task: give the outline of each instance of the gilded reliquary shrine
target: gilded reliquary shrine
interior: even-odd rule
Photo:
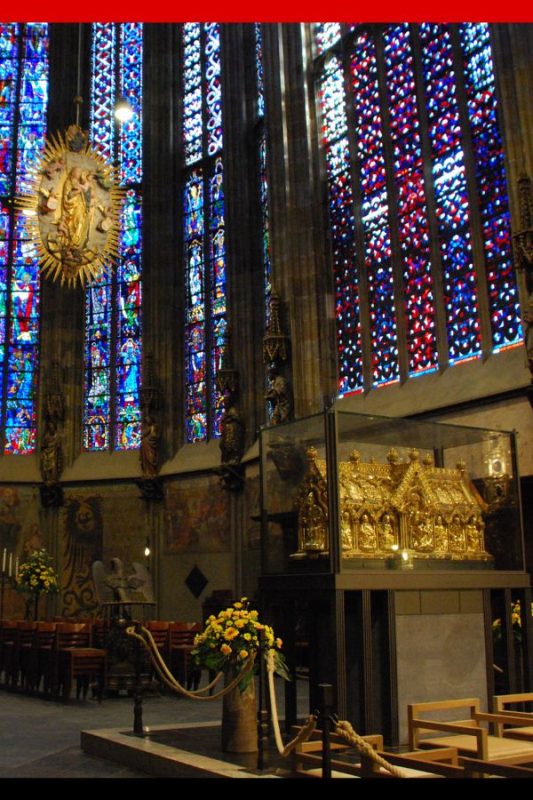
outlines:
[[[483,514],[488,507],[468,476],[462,462],[454,469],[435,466],[431,457],[427,455],[421,462],[419,450],[411,449],[407,461],[401,461],[397,450],[390,449],[386,464],[375,461],[363,462],[358,451],[354,449],[349,459],[338,463],[340,539],[343,558],[397,558],[400,551],[415,558],[492,561],[492,556],[485,550]],[[328,550],[328,528],[326,462],[318,457],[317,449],[309,448],[307,452],[308,469],[298,495],[296,506],[298,517],[298,550],[291,558],[301,558]]]

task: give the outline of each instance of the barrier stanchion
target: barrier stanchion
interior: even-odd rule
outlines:
[[[136,639],[135,644],[135,678],[134,701],[134,714],[133,733],[138,736],[144,736],[143,715],[143,700],[142,679],[141,675],[142,671],[143,649],[140,642]]]
[[[330,739],[330,733],[333,695],[331,684],[319,684],[320,696],[320,714],[322,723],[323,737],[322,764],[322,778],[327,779],[331,778],[331,762]]]
[[[257,715],[258,733],[258,747],[257,770],[263,770],[268,766],[269,758],[269,743],[268,739],[269,727],[269,718],[267,696],[267,685],[266,662],[263,656],[265,644],[265,635],[264,630],[260,630],[260,658],[258,683],[259,695],[259,707]]]

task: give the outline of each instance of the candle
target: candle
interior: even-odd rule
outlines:
[[[18,573],[19,562],[19,558],[17,557],[15,561],[15,579],[17,579]]]
[[[11,577],[12,575],[12,560],[13,554],[11,551],[9,554],[9,562],[8,573],[8,577]]]
[[[3,551],[2,568],[2,573],[5,573],[6,564],[7,550],[5,547]]]

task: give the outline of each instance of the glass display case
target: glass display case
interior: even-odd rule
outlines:
[[[262,575],[398,570],[407,571],[440,570],[524,570],[519,489],[513,433],[438,423],[363,415],[333,410],[260,431],[261,473]]]

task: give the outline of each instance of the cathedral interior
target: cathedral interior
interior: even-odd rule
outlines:
[[[254,597],[280,630],[291,658],[311,672],[310,700],[320,680],[334,684],[337,707],[363,729],[381,728],[393,743],[404,737],[404,704],[445,695],[474,696],[533,689],[530,576],[533,565],[533,152],[533,26],[524,23],[28,23],[0,24],[0,546],[3,618],[22,619],[25,598],[12,587],[15,570],[34,550],[47,549],[60,578],[59,592],[41,599],[41,614],[75,620],[95,617],[99,608],[92,563],[119,559],[128,575],[137,563],[150,573],[157,619],[201,622],[215,598]],[[512,606],[521,601],[522,650],[512,648]],[[120,122],[113,112],[125,100],[134,115]],[[506,652],[492,637],[496,618],[503,627]]]

